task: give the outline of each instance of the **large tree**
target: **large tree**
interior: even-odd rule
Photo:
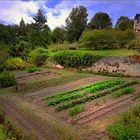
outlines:
[[[133,20],[131,20],[127,17],[126,16],[123,16],[119,17],[116,23],[115,27],[116,29],[124,31],[129,29],[133,29]]]
[[[86,26],[87,24],[87,18],[88,14],[87,13],[87,9],[83,6],[78,6],[80,7],[73,8],[71,12],[66,20],[66,28],[68,35],[68,39],[70,42],[75,41],[77,41],[81,35],[82,33],[82,32]]]
[[[67,34],[65,29],[61,27],[60,29],[60,27],[56,27],[53,31],[53,42],[62,43],[67,39]]]
[[[112,27],[112,23],[111,19],[107,13],[99,12],[100,13],[96,13],[95,15],[91,20],[88,25],[88,28],[91,29],[104,29],[111,28]]]

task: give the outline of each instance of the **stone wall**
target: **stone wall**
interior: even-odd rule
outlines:
[[[134,58],[126,57],[111,56],[107,56],[105,57],[99,61],[95,63],[92,67],[85,69],[83,69],[83,71],[98,72],[103,72],[114,73],[127,75],[132,76],[136,76],[140,77],[140,62],[136,61]]]

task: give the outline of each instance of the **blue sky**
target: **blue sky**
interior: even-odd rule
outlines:
[[[26,23],[30,23],[34,20],[32,20],[32,16],[37,12],[37,9],[41,7],[43,9],[48,21],[47,25],[49,25],[51,29],[53,29],[58,26],[65,25],[65,20],[68,16],[72,8],[77,7],[75,6],[83,5],[87,8],[89,16],[88,17],[89,20],[93,17],[96,12],[107,12],[110,16],[113,22],[113,24],[116,22],[117,18],[121,16],[121,15],[126,16],[130,17],[128,18],[132,18],[134,17],[136,13],[140,13],[140,0],[0,0],[0,23],[7,24],[19,24],[19,23],[22,17],[24,19]]]

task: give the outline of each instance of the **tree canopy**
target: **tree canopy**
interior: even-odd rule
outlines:
[[[86,26],[87,24],[87,19],[88,21],[87,16],[88,16],[87,12],[87,9],[83,6],[78,6],[80,7],[73,8],[71,12],[66,20],[66,28],[68,35],[68,40],[72,42],[73,41],[77,41],[81,35],[82,33],[82,32]]]
[[[115,28],[123,31],[130,29],[133,29],[133,20],[131,20],[127,17],[126,16],[122,16],[120,17],[119,17],[116,23]]]
[[[88,25],[88,28],[91,29],[102,29],[111,28],[112,27],[112,23],[111,19],[107,13],[99,12],[100,13],[96,13],[95,15],[91,20]]]

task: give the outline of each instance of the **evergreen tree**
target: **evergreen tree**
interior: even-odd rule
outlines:
[[[34,24],[33,24],[35,29],[39,31],[42,31],[44,28],[47,21],[46,17],[43,15],[43,11],[40,9],[39,9],[36,16],[34,17],[33,18],[35,22]]]

